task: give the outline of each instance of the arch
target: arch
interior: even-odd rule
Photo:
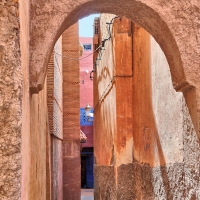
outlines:
[[[200,108],[200,97],[200,84],[198,83],[200,79],[200,69],[199,65],[200,50],[199,46],[200,40],[200,32],[198,27],[200,27],[200,1],[195,1],[185,2],[185,0],[178,1],[174,0],[167,1],[163,0],[145,1],[147,0],[126,0],[122,1],[116,0],[81,0],[76,2],[72,0],[55,2],[55,0],[39,2],[33,0],[31,5],[30,46],[30,88],[33,93],[38,93],[43,87],[47,66],[54,44],[63,31],[72,25],[79,19],[90,14],[97,13],[111,13],[121,16],[125,16],[138,24],[149,32],[155,39],[163,50],[169,64],[172,77],[173,87],[178,91],[186,92],[184,91],[190,91],[190,88],[196,88],[196,92],[194,92],[194,96],[196,96],[197,110]]]

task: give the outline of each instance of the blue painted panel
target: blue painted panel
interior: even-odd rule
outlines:
[[[90,117],[89,121],[87,117],[86,118],[85,109],[84,108],[80,108],[80,125],[83,126],[92,126],[93,124],[93,119],[94,118]],[[91,113],[93,113],[93,109],[91,109]]]
[[[93,155],[87,155],[86,158],[86,187],[89,188],[94,188],[94,177],[93,168],[94,162]]]

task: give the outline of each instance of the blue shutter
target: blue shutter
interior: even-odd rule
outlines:
[[[93,167],[94,163],[93,159],[93,155],[87,155],[86,158],[86,186],[89,188],[94,188],[94,180]]]

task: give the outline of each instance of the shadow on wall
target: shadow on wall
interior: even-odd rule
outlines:
[[[152,105],[151,72],[151,56],[150,54],[151,50],[150,45],[150,35],[143,29],[136,25],[134,33],[134,66],[133,89],[133,132],[134,152],[133,175],[134,198],[140,197],[143,199],[156,198],[154,191],[155,185],[155,181],[153,180],[154,174],[153,167],[158,166],[159,174],[160,178],[163,183],[161,186],[166,199],[172,199],[172,195],[168,177],[168,173],[166,167],[166,162],[162,147],[160,141]]]
[[[167,62],[163,53],[151,37],[151,48],[150,50],[149,35],[139,27],[135,29],[135,41],[137,37],[137,40],[134,47],[134,56],[142,59],[134,63],[134,74],[138,74],[134,78],[133,88],[134,124],[134,153],[133,174],[134,180],[133,184],[135,194],[134,199],[139,196],[143,199],[155,198],[172,199],[196,199],[200,197],[199,183],[200,185],[199,172],[200,163],[196,161],[200,159],[200,150],[199,141],[192,120],[192,114],[189,109],[196,109],[193,97],[189,92],[186,100],[182,93],[177,93],[172,87],[171,78]],[[151,65],[150,62],[150,57],[149,52],[151,52]],[[194,90],[189,91],[194,94]],[[162,68],[160,67],[162,63]],[[190,100],[188,104],[188,99]]]

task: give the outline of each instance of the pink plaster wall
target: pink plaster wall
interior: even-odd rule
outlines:
[[[80,59],[90,55],[90,56],[84,59],[80,60],[80,107],[82,108],[86,106],[86,104],[89,104],[92,108],[93,106],[93,81],[90,80],[90,72],[92,71],[93,67],[93,54],[91,54],[93,50],[93,38],[86,38],[80,37],[79,40],[81,44],[91,44],[92,48],[92,50],[90,51],[84,51],[82,57],[81,55]]]
[[[83,142],[82,147],[93,147],[93,126],[81,126],[81,130],[83,131],[87,138],[86,144],[85,142],[84,144]]]

